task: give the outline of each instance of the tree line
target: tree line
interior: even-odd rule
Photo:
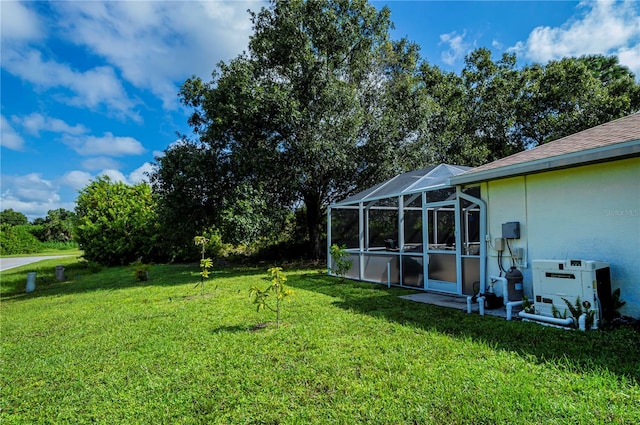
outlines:
[[[45,218],[36,218],[31,224],[25,214],[11,209],[0,210],[0,255],[26,254],[40,252],[46,248],[73,248],[77,246],[73,240],[73,229],[75,216],[75,212],[61,208],[49,210]]]
[[[640,88],[633,74],[613,56],[592,55],[518,67],[515,54],[504,54],[495,61],[488,49],[480,48],[468,54],[461,74],[446,72],[419,56],[419,46],[406,39],[392,40],[389,33],[392,26],[389,8],[376,9],[365,0],[280,1],[251,14],[254,31],[247,51],[229,62],[218,64],[209,82],[194,76],[185,81],[179,93],[182,103],[194,111],[188,121],[196,136],[166,150],[151,181],[159,197],[164,219],[181,231],[175,232],[176,244],[202,227],[214,226],[223,230],[226,240],[250,239],[282,227],[288,212],[298,209],[303,212],[309,254],[316,259],[324,252],[323,238],[326,208],[329,204],[402,172],[440,163],[476,166],[640,110]]]
[[[633,73],[613,56],[592,55],[518,67],[516,55],[508,52],[495,59],[486,47],[468,53],[461,73],[446,72],[419,55],[420,47],[407,39],[391,40],[391,13],[387,7],[378,10],[365,0],[275,1],[250,15],[254,30],[246,52],[216,66],[209,82],[192,75],[180,88],[179,99],[192,112],[188,120],[193,136],[184,135],[158,158],[149,185],[122,187],[102,176],[80,192],[76,208],[79,243],[85,248],[102,240],[116,256],[97,260],[108,263],[128,262],[138,256],[178,259],[198,258],[192,237],[207,233],[220,249],[227,244],[253,253],[258,248],[272,255],[322,257],[324,249],[326,206],[399,173],[441,163],[475,166],[527,149],[640,110],[640,88]],[[112,228],[117,225],[124,240],[116,243]],[[118,202],[117,196],[133,197],[134,201]],[[93,255],[107,255],[101,246]]]

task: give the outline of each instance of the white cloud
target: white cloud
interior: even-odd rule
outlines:
[[[17,1],[2,1],[0,4],[0,15],[1,35],[3,40],[31,40],[40,38],[42,35],[42,25],[37,14],[24,4]]]
[[[144,182],[148,183],[148,179],[144,173],[153,171],[153,166],[149,163],[144,163],[144,164],[132,172],[127,176],[120,171],[116,169],[104,169],[97,175],[101,176],[105,175],[109,177],[112,181],[117,182],[122,182],[129,185],[133,185],[138,184]]]
[[[24,149],[24,141],[22,137],[16,132],[9,121],[2,115],[0,117],[0,146],[10,149],[19,151]]]
[[[127,178],[123,173],[118,170],[114,169],[106,169],[101,171],[98,175],[101,176],[107,176],[114,182],[122,182],[126,184],[128,184],[128,182]]]
[[[59,194],[61,187],[65,186],[77,191],[85,187],[99,176],[104,175],[109,176],[113,181],[133,185],[147,180],[144,173],[153,169],[152,163],[145,163],[127,176],[117,169],[113,168],[104,169],[94,176],[88,172],[77,170],[69,171],[62,176],[53,180],[44,179],[40,173],[31,173],[19,176],[2,175],[2,193],[0,193],[0,209],[4,210],[9,208],[23,213],[31,220],[37,217],[46,217],[48,210],[63,208],[72,211],[75,207],[75,200],[71,202],[62,200]]]
[[[60,180],[60,183],[68,186],[75,190],[79,190],[83,188],[89,184],[92,178],[91,174],[87,172],[75,170],[66,173]]]
[[[26,202],[11,196],[11,194],[4,193],[0,195],[0,208],[5,209],[13,209],[14,211],[18,211],[26,215],[29,220],[32,221],[38,217],[43,218],[47,216],[48,211],[63,208],[72,211],[75,207],[75,202],[48,201],[42,202]]]
[[[177,107],[176,86],[193,73],[207,79],[219,60],[227,60],[239,54],[246,48],[251,30],[250,18],[247,9],[257,10],[266,3],[254,1],[189,1],[189,2],[57,2],[52,4],[57,13],[58,24],[69,41],[84,47],[93,53],[104,58],[121,72],[122,77],[136,87],[149,90],[162,100],[165,108]]]
[[[628,67],[635,73],[637,79],[640,79],[640,42],[638,44],[632,47],[623,47],[619,49],[617,53],[620,63]]]
[[[48,211],[60,208],[71,210],[75,209],[75,202],[62,199],[60,194],[62,186],[70,186],[76,190],[84,187],[90,178],[89,173],[77,172],[68,172],[61,178],[51,180],[43,177],[41,173],[30,173],[23,175],[4,175],[0,176],[2,183],[2,193],[0,193],[0,210],[11,208],[24,214],[31,220],[37,217],[45,217]]]
[[[144,164],[132,172],[129,176],[128,181],[132,184],[137,184],[143,182],[149,182],[149,177],[148,179],[147,173],[151,173],[155,171],[156,167],[149,162],[145,162]]]
[[[83,124],[77,124],[72,126],[60,119],[48,117],[38,113],[33,113],[29,115],[22,117],[13,116],[11,120],[15,123],[20,124],[27,133],[35,136],[39,136],[41,131],[74,135],[86,134],[88,130]]]
[[[150,163],[146,162],[128,175],[126,175],[116,167],[102,169],[102,170],[94,175],[84,171],[75,170],[67,173],[60,179],[60,183],[68,186],[76,190],[86,187],[90,182],[100,176],[108,176],[113,182],[121,182],[129,185],[133,185],[148,181],[149,180],[146,174],[154,171],[155,167]]]
[[[51,181],[43,179],[41,175],[37,173],[31,173],[23,176],[2,176],[3,187],[10,187],[2,195],[2,200],[4,205],[5,200],[17,200],[29,202],[50,203],[55,203],[61,199],[57,193],[57,188]]]
[[[470,48],[470,44],[465,41],[466,31],[459,35],[456,31],[446,34],[440,34],[440,44],[447,44],[449,49],[441,53],[441,58],[443,62],[451,66],[464,57]]]
[[[561,26],[552,28],[547,26],[534,28],[525,43],[521,41],[509,49],[523,55],[527,58],[537,62],[546,62],[564,57],[591,54],[618,55],[621,64],[628,66],[636,75],[640,75],[640,17],[638,9],[638,3],[633,1],[606,1],[584,1],[579,4],[578,9],[584,11],[578,17],[570,20]]]
[[[63,103],[78,107],[87,107],[93,110],[103,110],[118,117],[129,118],[137,122],[141,122],[140,115],[134,109],[138,103],[129,98],[123,86],[112,68],[108,66],[100,66],[84,71],[73,69],[69,66],[52,60],[43,59],[41,52],[30,48],[23,48],[19,46],[3,46],[2,67],[12,74],[24,80],[33,84],[41,90],[56,89],[67,89],[70,93],[57,92],[56,98]]]
[[[118,162],[111,158],[105,157],[98,157],[94,158],[89,158],[81,162],[82,168],[93,171],[96,170],[113,168],[117,168],[121,165]]]
[[[80,137],[74,137],[68,136],[63,138],[63,141],[78,153],[83,156],[116,156],[135,155],[142,154],[145,150],[141,143],[133,137],[124,137],[114,136],[111,132],[107,132],[101,137],[92,136]]]

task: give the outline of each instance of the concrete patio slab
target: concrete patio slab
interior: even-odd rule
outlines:
[[[402,296],[399,297],[405,299],[412,301],[461,310],[465,312],[467,311],[467,297],[447,294],[428,292],[420,293]],[[506,310],[504,306],[496,309],[489,309],[485,308],[485,315],[489,315],[506,318]],[[479,307],[477,303],[472,303],[472,313],[478,314]]]

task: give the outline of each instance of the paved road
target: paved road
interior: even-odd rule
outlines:
[[[24,257],[0,258],[0,271],[4,271],[13,268],[33,263],[44,260],[58,258],[68,257],[70,255],[58,255],[54,256],[44,256]]]

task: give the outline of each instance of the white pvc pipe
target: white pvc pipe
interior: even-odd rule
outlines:
[[[520,317],[525,318],[532,320],[544,322],[559,325],[566,326],[570,326],[574,324],[573,318],[569,317],[564,319],[545,316],[535,314],[527,313],[521,310],[518,314]]]
[[[579,326],[579,330],[584,331],[586,331],[586,321],[587,315],[588,314],[584,313],[579,316],[578,321]]]
[[[515,306],[521,306],[523,302],[522,300],[518,301],[506,302],[506,320],[510,321],[511,319],[512,321],[512,308]]]
[[[483,297],[479,297],[478,296],[477,301],[479,305],[479,313],[482,317],[483,316],[485,312],[485,308],[484,304],[485,298]],[[472,306],[473,298],[472,296],[468,296],[466,300],[467,300],[467,312],[468,314],[472,313]]]
[[[532,322],[542,326],[554,327],[555,328],[566,330],[568,331],[572,329],[571,327],[549,323],[542,322],[525,318],[521,318],[523,322]]]
[[[508,288],[507,279],[503,277],[495,276],[489,276],[489,278],[493,281],[499,281],[502,283],[503,299],[503,303],[506,307],[508,300]]]

